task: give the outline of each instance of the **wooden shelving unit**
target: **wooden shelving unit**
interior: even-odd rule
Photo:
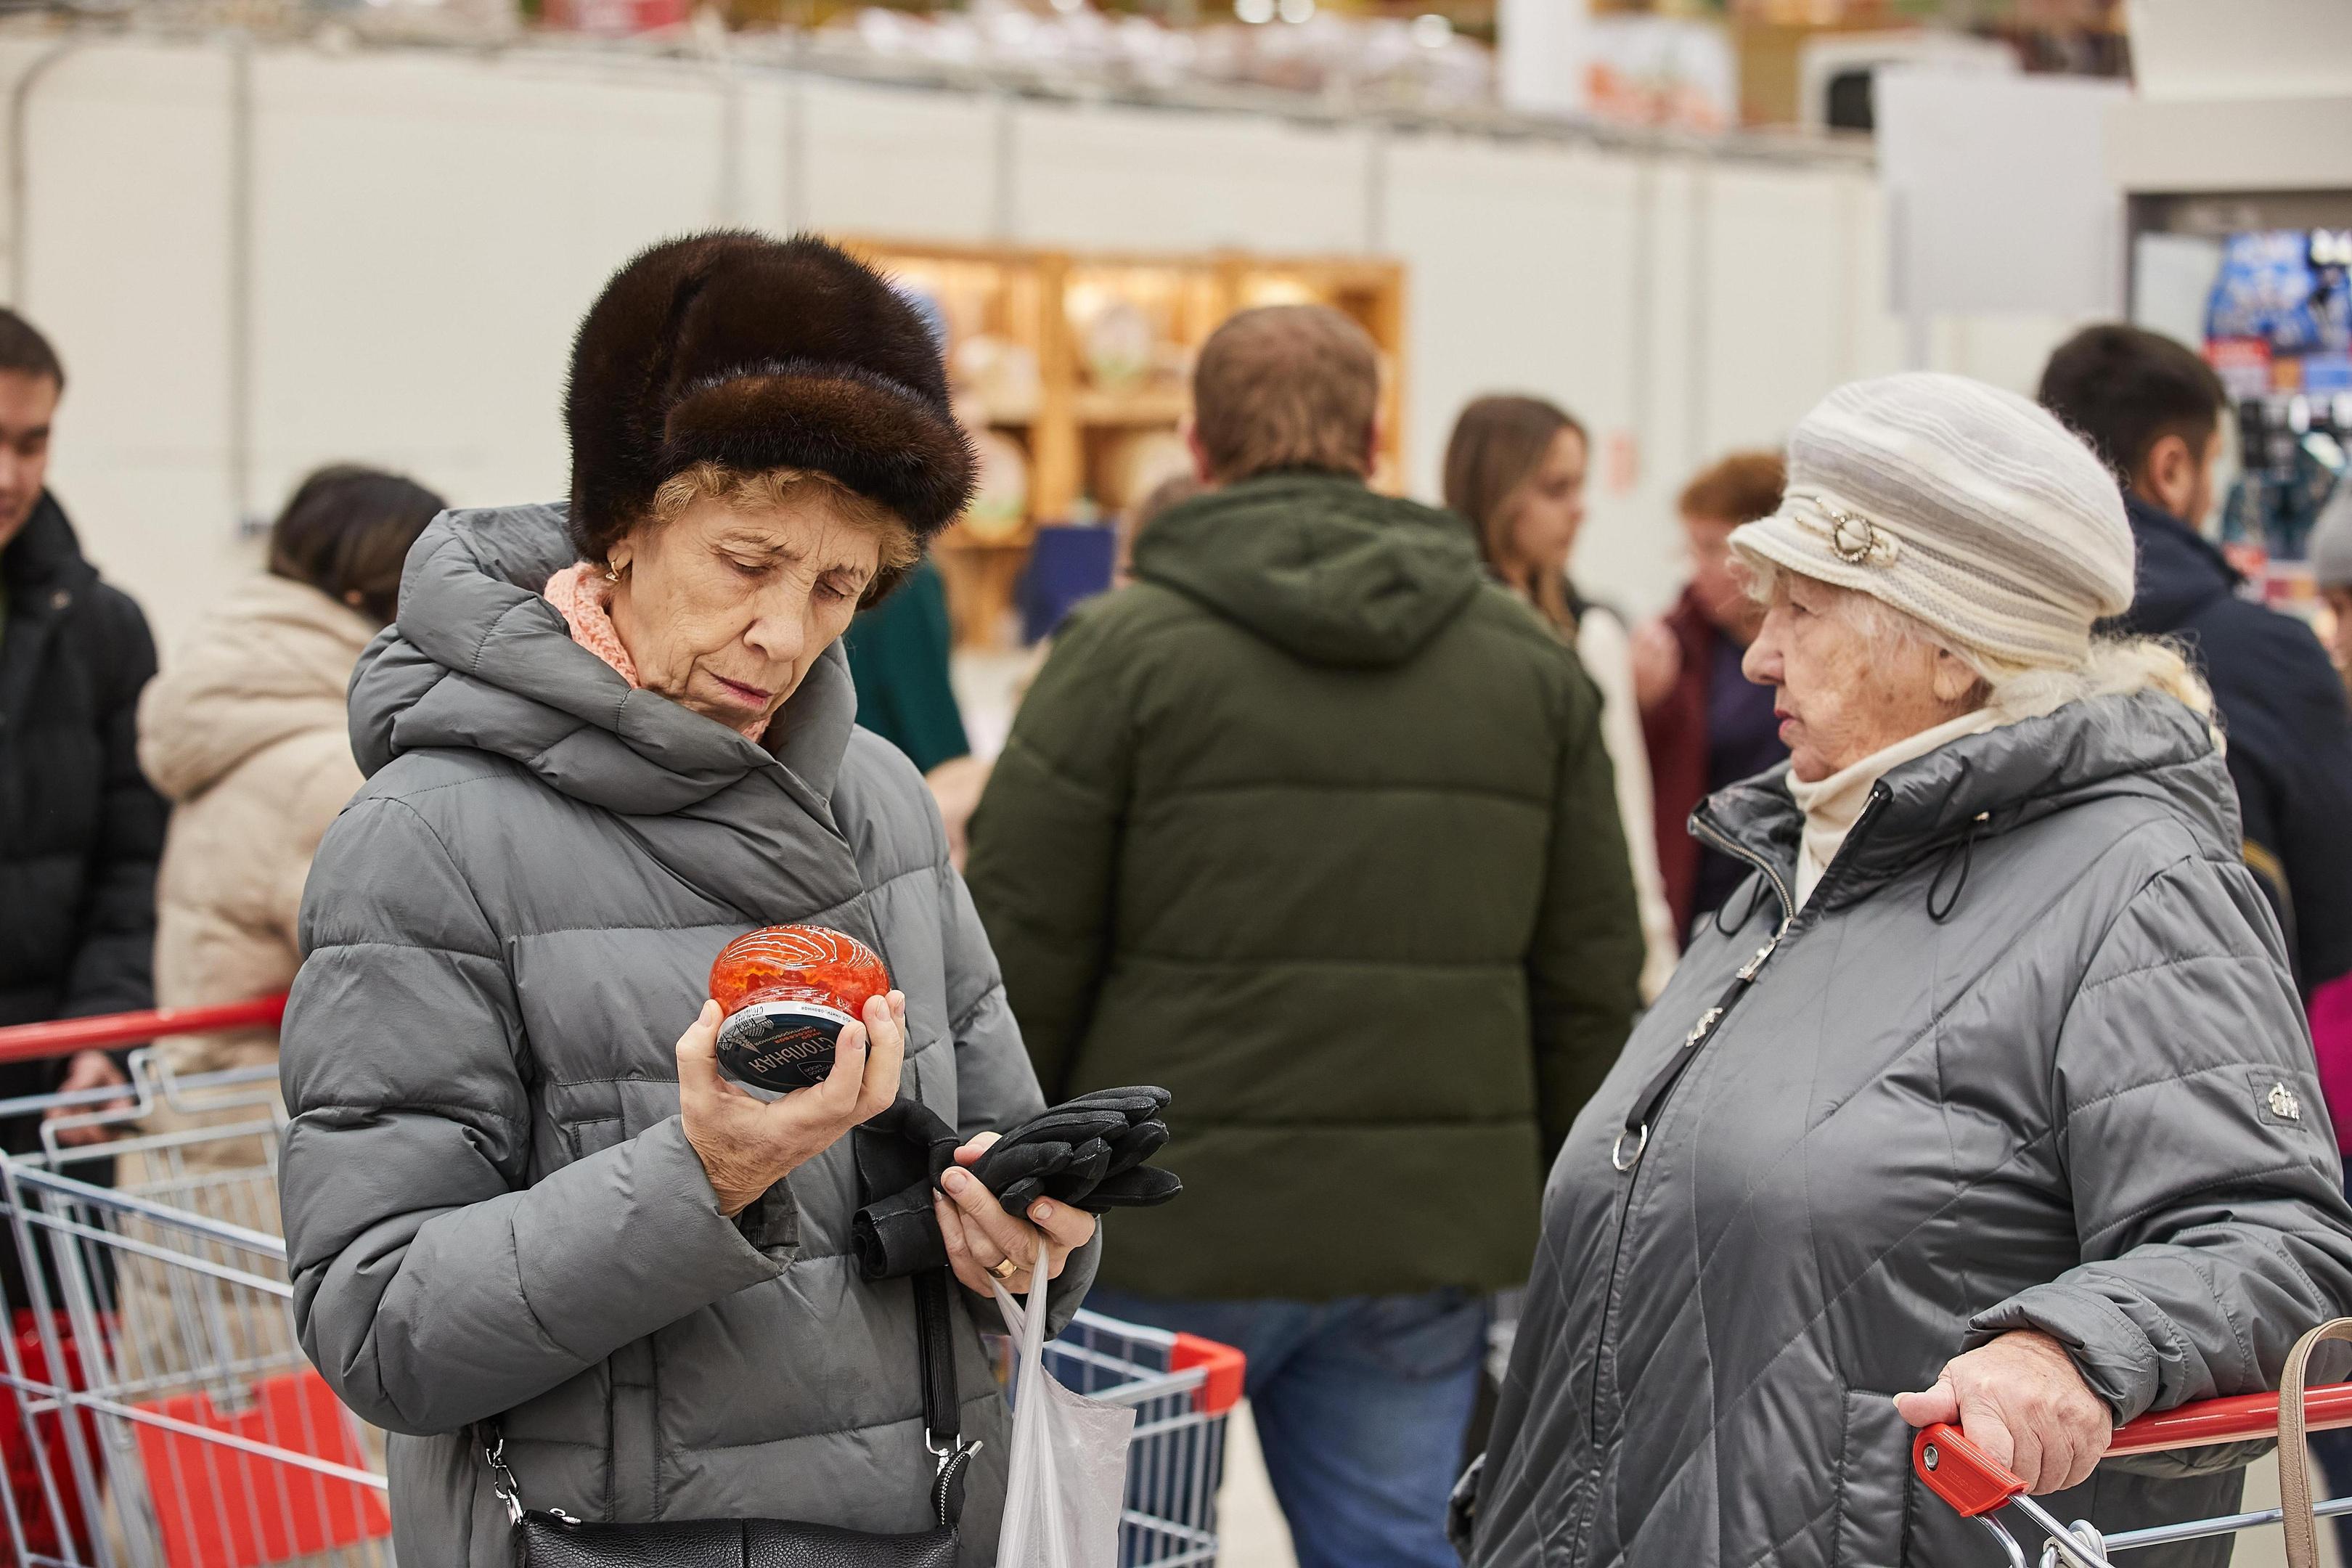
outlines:
[[[981,502],[941,539],[939,555],[961,645],[1004,646],[1013,591],[1038,528],[1099,521],[1130,504],[1168,472],[1184,465],[1178,433],[1188,413],[1192,358],[1214,327],[1237,310],[1263,304],[1318,301],[1343,310],[1366,328],[1384,354],[1382,452],[1376,485],[1402,489],[1403,268],[1380,259],[1238,253],[1097,253],[992,246],[960,246],[853,236],[841,240],[926,300],[943,318],[960,413],[989,455]]]

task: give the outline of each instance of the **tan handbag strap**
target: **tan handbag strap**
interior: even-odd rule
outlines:
[[[2279,1388],[2279,1434],[2278,1462],[2286,1557],[2290,1568],[2318,1568],[2317,1530],[2310,1482],[2305,1403],[2307,1361],[2317,1345],[2329,1341],[2352,1342],[2352,1318],[2340,1318],[2314,1328],[2296,1343],[2285,1363]]]

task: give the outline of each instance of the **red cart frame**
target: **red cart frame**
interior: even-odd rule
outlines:
[[[2104,1535],[2087,1521],[2063,1523],[2026,1494],[2024,1482],[1951,1426],[1938,1423],[1920,1430],[1914,1442],[1914,1468],[1922,1482],[1962,1515],[1979,1520],[2000,1546],[2012,1568],[2026,1568],[2026,1552],[1996,1514],[2013,1506],[2048,1540],[2040,1560],[2044,1565],[2062,1562],[2076,1568],[2107,1568],[2111,1553],[2237,1531],[2284,1521],[2284,1507]],[[2105,1458],[2275,1438],[2280,1427],[2280,1394],[2270,1393],[2193,1402],[2169,1411],[2145,1415],[2116,1429]],[[2352,1383],[2309,1389],[2304,1397],[2306,1431],[2352,1426]],[[2322,1518],[2352,1512],[2352,1498],[2319,1502],[2312,1511]]]

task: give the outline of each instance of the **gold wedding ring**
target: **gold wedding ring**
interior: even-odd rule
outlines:
[[[999,1280],[1008,1280],[1019,1271],[1020,1265],[1007,1256],[988,1271]]]

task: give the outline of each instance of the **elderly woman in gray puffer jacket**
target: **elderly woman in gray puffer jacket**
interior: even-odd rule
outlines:
[[[1720,792],[1697,811],[1694,831],[1755,868],[1748,885],[1697,942],[1570,1135],[1549,1183],[1544,1237],[1475,1504],[1474,1564],[1965,1568],[1999,1559],[1991,1541],[1911,1480],[1911,1429],[1952,1421],[2069,1517],[2119,1529],[2231,1509],[2242,1472],[2166,1478],[2098,1464],[2114,1424],[2185,1401],[2269,1387],[2299,1333],[2352,1305],[2352,1218],[2280,933],[2243,863],[2234,798],[2200,686],[2168,648],[2095,639],[2094,623],[2131,601],[2133,545],[2115,480],[2052,416],[2020,398],[1950,376],[1905,375],[1841,388],[1798,426],[1783,509],[1732,535],[1769,609],[1745,669],[1775,690],[1790,767]],[[2228,1538],[2133,1554],[2153,1565],[2225,1563]]]
[[[847,1251],[860,1190],[850,1130],[906,1093],[970,1137],[959,1161],[1044,1105],[929,791],[905,757],[853,724],[853,690],[838,636],[962,507],[971,471],[935,345],[916,313],[861,264],[821,243],[721,233],[656,247],[617,274],[580,329],[566,410],[574,461],[570,505],[446,514],[411,552],[395,626],[363,657],[350,692],[352,743],[369,781],[319,847],[302,910],[303,963],[283,1029],[283,1209],[301,1342],[345,1403],[386,1429],[396,1552],[415,1565],[509,1564],[514,1548],[480,1438],[494,1428],[525,1504],[592,1521],[797,1520],[881,1533],[929,1529],[933,1478],[909,1281],[866,1282]],[[845,1027],[826,1083],[764,1103],[719,1079],[705,977],[719,947],[748,927],[804,920],[848,931],[880,952],[899,989]],[[1042,1244],[1065,1318],[1094,1269],[1091,1218],[1045,1202],[1012,1217],[960,1166],[935,1202],[956,1274],[970,1289],[1024,1289]],[[1007,1426],[972,1321],[959,1311],[952,1335],[963,1439],[988,1439],[969,1473],[962,1560],[992,1561]]]

